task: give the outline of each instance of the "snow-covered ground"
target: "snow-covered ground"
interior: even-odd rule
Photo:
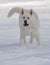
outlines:
[[[43,0],[0,0],[0,3],[12,2],[22,2],[33,1],[45,1]]]
[[[11,18],[7,18],[8,13],[11,8],[12,7],[7,7],[3,8],[0,8],[0,65],[50,65],[50,7],[24,7],[26,8],[30,8],[31,10],[31,8],[38,14],[40,22],[40,30],[41,42],[41,46],[37,46],[36,43],[35,39],[34,42],[35,43],[31,45],[29,42],[29,38],[27,36],[27,43],[25,45],[21,46],[19,44],[20,32],[19,27],[18,23],[19,24],[18,18],[19,14],[14,14]]]

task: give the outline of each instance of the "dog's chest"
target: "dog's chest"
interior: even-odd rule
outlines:
[[[27,27],[28,28],[24,28],[23,30],[23,34],[24,33],[27,35],[31,35],[32,31],[32,29]]]
[[[27,26],[23,26],[25,25],[20,24],[20,28],[19,26],[21,32],[25,34],[26,35],[28,35],[35,34],[36,30],[36,25],[35,27],[33,22],[30,26],[30,24]]]
[[[33,28],[29,27],[24,27],[20,28],[20,31],[26,35],[30,35],[35,33],[35,29],[34,31]]]

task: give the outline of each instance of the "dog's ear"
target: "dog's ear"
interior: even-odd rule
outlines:
[[[24,14],[24,9],[22,8],[21,14]]]
[[[31,16],[33,14],[33,10],[31,8],[30,13]]]

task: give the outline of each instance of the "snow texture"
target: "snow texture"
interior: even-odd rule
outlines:
[[[34,1],[45,1],[43,0],[0,0],[0,3],[4,3],[11,2],[23,2]]]

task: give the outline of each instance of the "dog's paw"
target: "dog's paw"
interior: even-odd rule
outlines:
[[[24,39],[21,39],[20,41],[20,45],[23,45],[24,43]]]

